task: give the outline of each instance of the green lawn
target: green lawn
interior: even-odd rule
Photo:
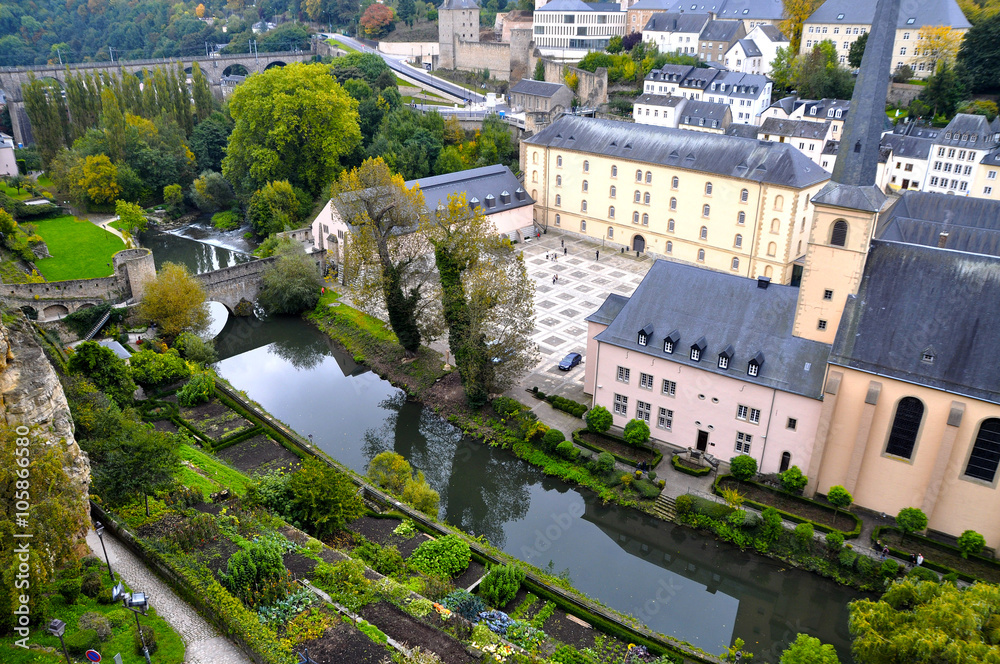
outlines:
[[[243,495],[249,482],[247,476],[219,461],[215,458],[187,444],[182,444],[179,449],[181,458],[195,466],[202,471],[203,475],[196,473],[188,468],[184,468],[184,472],[178,479],[188,487],[201,489],[207,499],[209,494],[219,491],[221,487],[225,487],[239,495]]]
[[[357,53],[361,52],[343,43],[331,38],[331,39],[326,40],[328,44],[345,51],[349,53]]]
[[[40,272],[48,281],[59,281],[110,276],[112,272],[112,255],[125,248],[121,239],[86,220],[78,220],[71,216],[63,216],[34,223],[38,234],[45,240],[52,258],[45,259],[35,262]]]
[[[1,185],[5,194],[17,200],[25,200],[31,197],[29,193],[26,188],[22,187],[19,194],[16,188],[8,186],[4,184],[5,185]]]

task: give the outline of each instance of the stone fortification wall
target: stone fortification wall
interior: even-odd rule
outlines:
[[[578,82],[576,96],[582,105],[588,107],[596,107],[608,102],[608,92],[607,69],[602,67],[592,73],[578,68],[541,57],[536,48],[530,61],[532,69],[539,58],[544,63],[545,77],[545,82],[566,83],[566,72],[574,72],[577,76]]]
[[[511,44],[488,42],[457,42],[455,46],[455,69],[474,72],[488,69],[491,77],[502,80],[510,80],[511,72]]]

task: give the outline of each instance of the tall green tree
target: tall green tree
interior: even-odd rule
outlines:
[[[830,40],[824,40],[818,44],[806,55],[802,57],[798,67],[795,83],[800,97],[813,99],[830,98],[848,99],[852,96],[854,81],[852,75],[848,70],[840,66],[838,53]]]
[[[393,173],[381,158],[365,160],[360,167],[343,173],[332,191],[344,220],[356,229],[349,239],[345,269],[356,281],[357,299],[363,309],[376,314],[383,308],[387,312],[390,325],[400,344],[410,354],[415,354],[421,343],[423,316],[429,305],[424,291],[430,275],[422,260],[427,250],[417,233],[420,213],[425,200],[417,187],[407,188],[402,177]]]
[[[212,94],[209,85],[208,80],[197,61],[192,63],[192,89],[195,107],[195,115],[199,123],[207,118],[212,113],[213,107],[213,103]]]
[[[61,148],[67,145],[64,129],[56,98],[61,99],[61,91],[57,84],[37,79],[30,71],[28,83],[22,86],[22,95],[35,141],[38,146],[43,164],[46,168]]]
[[[263,237],[295,227],[299,219],[299,204],[292,187],[287,181],[278,181],[269,183],[253,194],[250,199],[247,209],[247,218],[257,236]]]
[[[113,351],[94,342],[88,341],[77,346],[68,363],[69,370],[84,376],[116,403],[123,406],[132,403],[133,395],[137,388],[130,375],[128,367]]]
[[[980,93],[996,91],[1000,88],[997,73],[1000,69],[1000,14],[995,14],[989,18],[973,25],[966,34],[957,58],[966,67],[972,82],[972,92]]]
[[[349,522],[364,514],[364,504],[357,494],[357,489],[348,476],[317,460],[311,459],[305,461],[300,469],[294,473],[289,481],[292,511],[315,537],[324,538],[340,530]]]
[[[126,124],[117,97],[112,89],[106,87],[101,94],[102,108],[101,121],[108,147],[108,156],[115,162],[121,162],[125,158]]]
[[[859,68],[866,48],[869,33],[865,32],[851,44],[848,56],[848,63],[853,68]]]
[[[277,261],[267,268],[262,276],[262,287],[258,300],[268,314],[297,314],[314,308],[319,300],[323,281],[314,260],[307,255],[299,243],[280,247]]]
[[[333,180],[340,166],[340,157],[351,152],[360,143],[361,137],[358,125],[357,105],[331,76],[327,66],[319,64],[306,65],[293,63],[285,67],[277,67],[250,77],[232,93],[230,111],[235,123],[222,166],[223,174],[241,196],[246,197],[270,181],[287,180],[315,196]]]
[[[955,109],[964,97],[965,91],[961,81],[952,67],[946,61],[941,61],[933,75],[927,79],[927,83],[919,98],[931,107],[935,116],[939,114],[949,118],[954,115]]]

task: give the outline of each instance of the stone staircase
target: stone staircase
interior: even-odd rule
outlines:
[[[664,490],[657,498],[654,505],[654,514],[661,519],[669,521],[674,521],[676,516],[676,507],[674,498],[667,495]]]

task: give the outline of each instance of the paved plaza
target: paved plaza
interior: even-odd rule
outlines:
[[[587,404],[591,401],[583,393],[584,368],[586,363],[587,325],[584,319],[598,309],[610,293],[631,296],[653,263],[649,256],[636,257],[635,253],[621,253],[619,248],[604,247],[590,239],[562,233],[550,227],[548,233],[530,241],[516,245],[523,253],[529,276],[535,281],[535,328],[532,339],[538,346],[541,361],[519,382],[522,390],[536,386],[547,394],[554,394]],[[568,372],[560,371],[556,365],[568,352],[577,352],[584,356],[583,363]]]

